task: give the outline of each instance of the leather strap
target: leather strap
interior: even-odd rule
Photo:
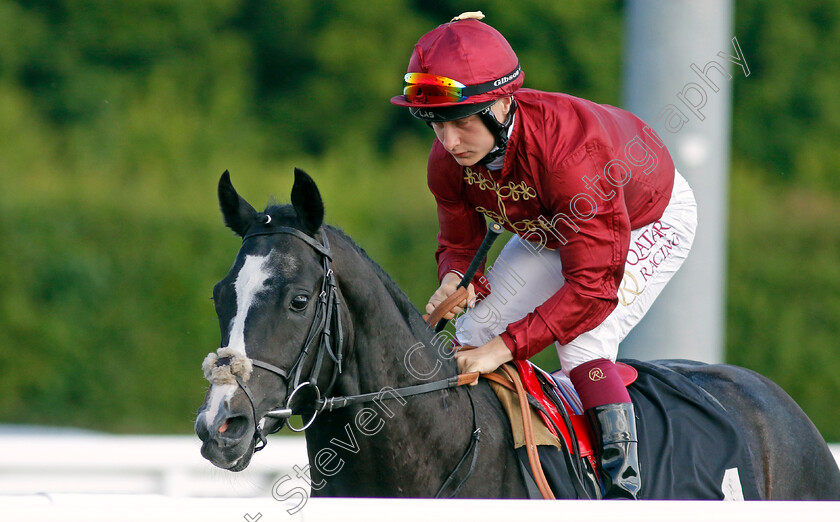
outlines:
[[[457,385],[461,386],[474,383],[478,380],[480,376],[480,372],[472,372],[465,374],[458,374],[458,380]]]
[[[506,388],[511,391],[516,392],[516,389],[513,383],[509,380],[504,378],[497,373],[483,374],[481,378],[492,381]]]
[[[435,308],[431,314],[424,315],[427,324],[433,327],[448,313],[459,303],[468,297],[468,292],[466,288],[462,287],[458,287],[454,293],[452,294]]]
[[[255,402],[255,399],[251,391],[247,385],[238,375],[233,375],[238,385],[245,393],[249,400],[254,418],[255,419],[257,418]],[[265,447],[267,443],[264,433],[260,429],[256,429],[254,437],[255,439],[254,452],[259,451]],[[258,424],[256,427],[259,428]]]
[[[252,365],[256,366],[274,373],[284,379],[288,378],[286,371],[278,367],[262,361],[254,359],[252,359]]]
[[[381,391],[349,396],[330,397],[322,400],[315,406],[319,412],[324,410],[331,411],[348,406],[352,404],[369,402],[378,399],[387,399],[401,397],[401,398],[445,389],[449,389],[471,383],[477,380],[479,376],[478,372],[473,373],[457,375],[445,379],[422,384],[393,389],[389,388],[389,391],[393,392],[393,396],[385,396]]]
[[[243,238],[243,242],[250,238],[258,236],[282,234],[292,235],[300,239],[309,245],[323,256],[331,260],[332,256],[329,247],[322,244],[305,233],[297,229],[290,227],[277,227],[265,224],[254,228],[254,230],[249,229],[247,233]]]
[[[473,419],[473,431],[471,436],[470,443],[456,466],[447,478],[442,484],[436,494],[434,498],[451,498],[458,494],[466,482],[471,476],[474,470],[478,452],[477,447],[481,434],[481,430],[478,426],[477,414],[474,402],[468,387],[466,391],[471,407]],[[467,460],[470,455],[472,455],[469,468],[465,475],[451,493],[446,493],[453,483],[458,472]]]
[[[533,426],[531,422],[530,408],[524,388],[521,382],[515,378],[516,370],[505,364],[501,368],[508,376],[515,386],[518,395],[523,421],[526,444],[526,449],[534,478],[539,490],[544,499],[555,499],[542,468],[534,439]]]

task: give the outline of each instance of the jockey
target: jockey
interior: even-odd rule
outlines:
[[[440,285],[425,307],[428,313],[454,292],[486,232],[485,215],[514,233],[487,274],[478,273],[469,286],[469,298],[454,309],[457,342],[479,348],[455,354],[459,371],[489,373],[511,359],[526,359],[555,343],[562,369],[575,386],[597,438],[606,498],[637,498],[641,485],[634,408],[615,364],[619,343],[638,322],[689,253],[696,225],[696,207],[690,187],[679,173],[659,136],[641,120],[624,110],[567,95],[522,88],[524,77],[517,56],[500,32],[480,21],[481,13],[466,13],[423,35],[415,46],[409,62],[403,94],[392,98],[391,103],[409,108],[411,115],[428,123],[436,135],[428,160],[428,185],[436,200],[439,223],[437,258]]]

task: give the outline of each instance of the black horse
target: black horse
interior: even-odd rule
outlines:
[[[296,169],[290,205],[272,206],[259,213],[236,193],[226,171],[217,188],[225,224],[244,240],[231,270],[214,288],[214,300],[222,332],[221,348],[205,359],[204,371],[211,384],[194,426],[202,442],[202,455],[218,467],[234,471],[245,469],[267,435],[284,427],[292,412],[311,422],[306,437],[310,466],[304,470],[315,496],[435,497],[444,496],[490,498],[529,497],[528,480],[513,445],[509,422],[494,392],[483,380],[476,386],[452,387],[458,370],[446,343],[441,343],[400,289],[364,251],[339,230],[323,224],[324,207],[316,185],[306,173]],[[748,370],[733,366],[661,361],[695,384],[726,414],[747,448],[749,473],[739,478],[761,499],[840,499],[840,472],[823,438],[795,402],[773,382]],[[554,483],[556,496],[579,497],[582,490]],[[683,475],[694,472],[673,469],[644,477]],[[675,491],[672,498],[696,498],[692,492]],[[677,444],[692,446],[690,438]]]

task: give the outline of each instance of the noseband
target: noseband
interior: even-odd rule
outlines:
[[[216,353],[211,353],[205,364],[205,376],[212,382],[234,382],[243,390],[251,405],[255,426],[255,452],[263,449],[267,442],[261,425],[265,417],[283,419],[269,434],[279,431],[293,414],[299,414],[295,402],[304,389],[311,389],[316,397],[312,404],[314,410],[310,419],[299,429],[289,424],[289,428],[294,431],[303,431],[309,427],[323,408],[318,378],[327,354],[333,362],[333,369],[329,381],[324,388],[324,394],[329,396],[342,369],[343,345],[343,330],[339,308],[339,301],[335,276],[331,267],[332,255],[325,231],[321,232],[322,243],[295,228],[268,226],[270,218],[261,226],[243,237],[243,242],[253,237],[268,235],[285,234],[294,236],[303,241],[320,254],[324,273],[321,290],[316,305],[314,317],[301,352],[290,368],[285,370],[271,364],[239,354],[235,355],[221,349]],[[283,407],[270,410],[262,417],[257,416],[256,399],[247,384],[251,371],[251,366],[270,372],[278,376],[287,385],[287,390],[291,390]],[[315,359],[308,377],[303,379],[303,369],[311,358]],[[225,377],[219,378],[219,373]]]

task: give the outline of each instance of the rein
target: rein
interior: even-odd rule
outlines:
[[[331,266],[332,255],[326,234],[322,228],[321,243],[296,228],[267,226],[272,222],[270,216],[266,216],[263,226],[243,236],[243,242],[252,237],[281,234],[291,235],[305,242],[321,255],[323,269],[325,274],[313,321],[301,353],[288,371],[266,362],[240,355],[232,356],[222,353],[222,348],[210,366],[217,368],[228,367],[229,371],[250,402],[255,426],[255,452],[263,449],[267,444],[266,435],[261,425],[266,417],[284,420],[268,434],[279,432],[286,423],[292,431],[302,432],[310,427],[321,412],[388,398],[405,397],[454,388],[475,382],[479,377],[478,372],[454,376],[436,381],[393,389],[388,388],[395,396],[383,397],[382,391],[346,396],[329,397],[342,370],[343,337],[336,278]],[[255,397],[247,384],[250,374],[234,370],[234,365],[243,363],[276,374],[292,390],[283,407],[270,410],[262,417],[258,418]],[[437,491],[435,498],[451,497],[456,495],[472,474],[478,455],[477,448],[481,433],[478,423],[476,409],[470,390],[466,388],[471,408],[473,425],[470,442],[461,458]],[[312,388],[315,395],[311,417],[299,429],[286,422],[293,415],[300,414],[300,405],[295,402],[297,394],[305,388]],[[317,379],[326,353],[334,363],[332,374],[322,397]],[[315,357],[315,362],[307,380],[302,382],[302,370],[310,356]],[[468,459],[471,464],[452,492],[447,493],[456,479],[457,474]],[[320,336],[316,352],[309,351]],[[209,371],[205,369],[205,373],[212,382]]]

